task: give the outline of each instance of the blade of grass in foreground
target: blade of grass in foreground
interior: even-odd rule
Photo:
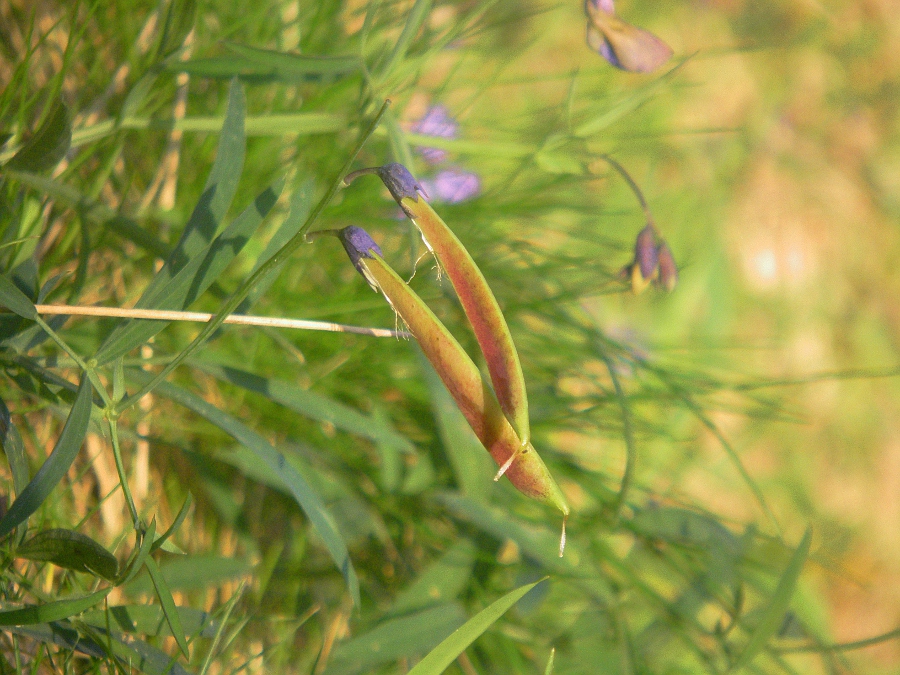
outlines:
[[[508,610],[533,588],[543,581],[543,579],[537,582],[523,586],[505,595],[480,612],[452,634],[434,649],[411,670],[407,675],[439,675],[467,648]]]
[[[74,403],[56,445],[50,455],[0,521],[0,539],[2,539],[37,510],[65,475],[77,456],[87,431],[91,413],[93,388],[87,375],[83,375]]]
[[[145,564],[170,629],[183,655],[189,659],[190,654],[185,633],[171,591],[156,562],[152,557],[147,557]]]
[[[280,477],[319,535],[344,578],[355,604],[360,605],[359,582],[344,541],[333,518],[316,492],[269,442],[236,419],[188,391],[163,381],[158,387],[159,393],[202,416],[244,445]],[[133,376],[147,381],[150,377],[142,371],[133,371]]]
[[[807,529],[798,547],[779,581],[771,599],[749,641],[732,667],[728,672],[737,672],[749,666],[758,653],[764,649],[769,640],[775,633],[784,620],[784,615],[788,608],[801,572],[809,553],[811,541],[811,530]]]

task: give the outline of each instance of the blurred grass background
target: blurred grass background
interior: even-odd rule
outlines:
[[[523,359],[538,433],[554,458],[575,508],[572,549],[587,558],[608,538],[609,505],[624,466],[621,417],[606,367],[563,306],[583,311],[605,335],[634,414],[638,449],[635,506],[688,505],[713,515],[736,533],[749,523],[794,545],[812,524],[813,550],[798,591],[802,620],[822,641],[848,642],[886,633],[900,624],[900,411],[897,372],[900,157],[900,6],[887,0],[813,3],[797,0],[619,3],[623,17],[658,34],[675,49],[675,71],[662,77],[617,72],[586,48],[580,2],[435,3],[406,56],[380,73],[414,3],[199,3],[184,59],[226,54],[222,41],[315,55],[362,54],[374,74],[303,82],[245,78],[249,117],[304,111],[319,114],[307,133],[274,132],[270,118],[250,137],[236,205],[241,208],[281,173],[289,186],[245,254],[193,308],[214,311],[246,275],[297,195],[322,193],[380,99],[391,96],[393,118],[363,151],[358,166],[404,158],[403,133],[435,103],[445,104],[460,123],[460,139],[445,141],[452,162],[482,176],[482,195],[440,211],[470,248],[504,306]],[[463,597],[476,606],[546,570],[514,538],[504,541],[427,494],[454,481],[432,414],[438,398],[406,343],[229,328],[176,381],[298,456],[306,476],[333,509],[364,587],[364,616],[353,615],[332,566],[298,510],[223,432],[159,396],[126,414],[130,468],[139,509],[169,524],[190,489],[198,503],[175,540],[208,575],[194,588],[189,572],[173,585],[179,605],[220,609],[247,578],[249,623],[212,668],[312,672],[317,655],[381,622],[402,589],[442,552],[476,560]],[[2,117],[7,130],[30,129],[57,87],[75,115],[75,135],[117,114],[140,75],[149,69],[160,28],[149,24],[156,2],[65,3],[0,1]],[[218,142],[217,134],[138,129],[113,133],[75,148],[53,175],[83,195],[131,218],[158,243],[171,247],[198,200]],[[88,214],[7,181],[4,213],[18,237],[41,236],[6,248],[5,270],[35,261],[35,282],[66,271],[76,301],[128,307],[140,296],[157,264],[152,252],[105,229]],[[555,587],[543,604],[515,616],[459,668],[461,672],[536,672],[547,657],[528,638],[558,639],[558,672],[585,672],[582,663],[605,663],[611,672],[658,672],[725,671],[715,658],[681,661],[662,648],[599,655],[591,634],[628,635],[628,628],[585,610],[573,589]],[[258,305],[259,312],[392,327],[392,313],[356,276],[333,241],[303,248]],[[60,502],[47,506],[40,522],[74,528],[84,517],[88,533],[112,549],[126,539],[128,520],[105,439],[93,433]],[[228,382],[211,360],[318,392],[398,431],[416,450],[385,447],[320,418],[310,419]],[[624,182],[599,158],[614,155],[638,182],[682,270],[675,293],[632,296],[613,278],[628,259],[643,216]],[[314,229],[362,224],[376,229],[388,258],[410,273],[410,236],[375,183],[340,192]],[[224,115],[227,80],[163,72],[150,89],[138,116],[161,118]],[[38,386],[17,372],[3,391],[34,458],[50,451],[61,424]],[[766,662],[765,672],[894,672],[900,659],[897,641],[888,641],[844,655]],[[627,531],[609,536],[609,549],[661,588],[666,575]],[[498,500],[526,522],[552,530],[546,513],[487,480],[462,486]],[[152,348],[130,356],[135,369],[180,351],[196,330],[176,325],[157,336]],[[413,283],[451,326],[461,325],[460,313],[424,263]],[[66,324],[66,338],[84,357],[93,353],[111,324],[77,319]],[[610,590],[636,634],[631,644],[654,645],[652,611]],[[715,433],[726,436],[775,515],[765,514]],[[782,549],[762,549],[760,568],[778,574],[788,561]],[[48,595],[60,579],[46,572],[20,572]],[[694,414],[673,381],[703,407],[704,417]],[[146,586],[123,590],[117,600],[140,596]],[[472,551],[448,548],[462,534]],[[707,564],[686,554],[684,567]],[[429,170],[413,150],[417,172]],[[572,133],[593,120],[591,134]],[[696,651],[715,639],[711,628]],[[719,618],[697,613],[711,627]]]

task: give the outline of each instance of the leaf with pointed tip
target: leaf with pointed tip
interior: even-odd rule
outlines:
[[[152,557],[147,557],[145,564],[170,629],[182,653],[186,658],[190,657],[186,636],[180,617],[169,587],[156,562]]]
[[[91,413],[93,388],[87,375],[83,374],[72,408],[53,451],[0,521],[0,540],[37,510],[68,471],[79,451],[87,431]]]
[[[30,299],[6,276],[0,275],[0,305],[5,307],[16,314],[26,319],[35,320],[38,315],[36,308]]]
[[[8,461],[13,480],[13,485],[16,495],[21,494],[30,479],[30,471],[27,456],[22,438],[18,431],[12,422],[10,413],[4,401],[0,398],[0,443]]]
[[[167,8],[163,22],[162,35],[157,52],[157,60],[163,60],[181,47],[193,27],[195,21],[197,0],[171,0]]]
[[[50,562],[60,567],[86,573],[93,573],[112,581],[118,574],[118,559],[104,547],[89,537],[73,530],[56,528],[42,531],[18,547],[15,552],[16,557],[36,561]]]
[[[102,601],[110,592],[113,588],[108,588],[83,597],[52,602],[39,605],[29,606],[13,610],[0,611],[0,626],[9,626],[26,625],[55,622],[78,614]]]
[[[421,660],[413,669],[409,671],[408,675],[441,675],[450,664],[507,611],[526,594],[544,580],[523,586],[505,595],[480,612],[453,633]]]
[[[5,166],[10,169],[39,172],[49,169],[57,165],[67,153],[71,143],[72,132],[71,117],[67,107],[61,98],[56,98],[53,103],[42,124],[30,139],[26,141]]]

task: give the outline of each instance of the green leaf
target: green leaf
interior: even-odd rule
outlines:
[[[223,44],[233,55],[197,59],[169,64],[168,69],[175,72],[184,72],[194,75],[213,78],[238,77],[265,81],[298,82],[320,79],[324,77],[333,78],[362,70],[362,62],[357,56],[316,56],[296,54],[252,47],[228,42]]]
[[[0,444],[7,458],[12,476],[15,494],[19,496],[30,480],[30,471],[27,454],[20,434],[12,422],[10,413],[4,401],[0,398]]]
[[[189,492],[175,519],[170,526],[157,540],[153,542],[151,551],[155,551],[163,547],[171,536],[176,532],[183,522],[193,502],[192,496]]]
[[[164,381],[158,388],[159,393],[192,410],[220,428],[257,455],[259,459],[278,475],[309,519],[312,526],[318,533],[345,580],[354,602],[358,605],[360,600],[358,578],[350,560],[346,545],[331,515],[318,495],[305,480],[268,441],[248,428],[241,422],[191,393]],[[149,381],[149,375],[137,370],[135,376]]]
[[[64,568],[87,573],[94,573],[108,580],[114,579],[118,574],[118,560],[107,549],[89,537],[78,532],[66,529],[57,528],[42,531],[18,547],[15,552],[16,557],[36,561],[47,561]]]
[[[170,629],[183,655],[188,659],[190,655],[185,633],[180,621],[180,617],[169,587],[156,562],[152,557],[147,557],[145,564]]]
[[[103,609],[91,610],[83,614],[80,619],[90,625],[104,629],[108,626],[114,630],[151,636],[165,636],[171,634],[165,615],[161,607],[156,605],[120,605]],[[182,625],[188,635],[212,638],[215,634],[218,624],[208,612],[188,607],[178,607],[177,611]]]
[[[194,24],[196,13],[196,0],[171,0],[166,10],[163,26],[162,34],[157,52],[157,59],[162,60],[181,47]]]
[[[53,103],[42,124],[34,134],[7,163],[5,168],[35,172],[40,172],[56,166],[64,157],[70,146],[72,133],[71,118],[67,107],[61,98],[56,98]]]
[[[208,589],[245,576],[252,571],[253,565],[246,559],[234,557],[225,557],[215,554],[180,555],[159,566],[169,589],[179,591],[187,591]],[[152,580],[145,577],[139,577],[126,586],[126,593],[133,595],[152,592]]]
[[[58,621],[78,614],[102,601],[110,592],[113,588],[108,588],[83,597],[46,603],[41,605],[29,606],[18,609],[0,612],[0,626],[28,625]]]
[[[38,316],[37,312],[33,303],[8,277],[0,275],[0,304],[21,317],[31,320],[35,320]]]
[[[93,390],[89,378],[84,374],[73,405],[56,445],[50,455],[4,516],[0,521],[0,540],[4,537],[36,511],[68,471],[79,451],[87,431],[91,411]]]
[[[462,539],[422,572],[413,583],[398,594],[390,611],[393,616],[417,610],[437,604],[446,603],[454,599],[469,583],[475,560],[475,546],[469,539]]]
[[[769,603],[748,642],[728,672],[736,672],[750,665],[754,659],[780,627],[793,595],[799,577],[809,553],[812,531],[808,528],[778,583]]]
[[[152,520],[143,533],[140,545],[138,549],[122,574],[122,576],[117,585],[124,585],[129,583],[141,570],[148,555],[150,554],[154,540],[156,529],[156,520]]]
[[[327,675],[352,675],[362,672],[372,672],[379,666],[403,658],[409,658],[428,651],[466,620],[462,607],[456,603],[446,603],[405,617],[387,620],[368,632],[337,646],[325,671]]]
[[[480,612],[447,638],[418,663],[413,669],[409,671],[408,675],[439,675],[470,645],[492,625],[509,609],[533,588],[543,580],[521,587],[505,595]]]
[[[393,429],[384,421],[380,421],[326,396],[304,389],[290,382],[263,377],[232,367],[215,365],[203,362],[195,362],[194,365],[220,379],[264,396],[270,400],[313,420],[332,424],[337,429],[381,443],[391,444],[404,452],[414,453],[415,449],[411,442]]]

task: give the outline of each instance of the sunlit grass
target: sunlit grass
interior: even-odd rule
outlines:
[[[889,664],[891,646],[871,659],[867,644],[831,651],[823,645],[889,633],[891,594],[871,600],[879,612],[860,633],[846,630],[862,599],[841,615],[833,597],[849,578],[888,588],[891,574],[870,569],[897,559],[890,518],[896,465],[888,422],[897,408],[889,267],[892,161],[885,103],[876,90],[833,88],[865,102],[859,116],[841,114],[824,93],[836,66],[822,55],[834,46],[859,73],[876,60],[857,37],[827,28],[852,10],[822,16],[782,6],[777,31],[769,15],[750,8],[620,6],[621,16],[670,42],[676,57],[656,75],[634,76],[614,70],[585,46],[581,4],[383,2],[228,5],[127,3],[2,8],[5,33],[0,115],[11,138],[0,153],[8,161],[41,124],[65,141],[65,119],[53,125],[53,101],[64,101],[73,124],[71,147],[58,164],[50,145],[2,170],[2,303],[18,315],[2,316],[4,482],[12,504],[34,477],[41,488],[26,530],[15,505],[0,523],[19,525],[4,542],[3,670],[190,672],[405,672],[470,618],[472,622],[419,666],[455,662],[448,672],[542,672],[554,647],[553,672],[828,672]],[[431,202],[477,262],[500,305],[522,362],[534,440],[572,507],[567,553],[557,558],[558,515],[492,478],[496,470],[434,373],[409,341],[352,335],[278,332],[274,329],[126,323],[123,319],[50,319],[37,327],[31,302],[256,313],[394,329],[395,315],[360,279],[332,240],[300,245],[304,231],[362,225],[469,354],[480,352],[451,288],[377,180],[337,189],[347,169],[404,161],[421,180],[451,169],[477,175],[480,191],[468,199]],[[680,282],[671,295],[652,288],[636,298],[621,276],[647,215],[604,155],[628,168],[680,266]],[[412,128],[438,102],[459,122],[455,137],[434,138]],[[37,555],[21,542],[54,527],[77,530],[95,543],[58,536]],[[75,462],[52,483],[36,470],[54,448]],[[873,489],[887,512],[880,524],[857,526]],[[778,51],[740,51],[768,31],[782,37]],[[119,574],[96,574],[106,557],[96,545],[115,552]],[[498,609],[544,575],[549,577],[506,613]],[[856,527],[881,533],[871,548],[852,537]],[[422,144],[448,152],[437,166],[418,150]],[[830,211],[847,217],[843,228],[825,228]],[[92,420],[86,420],[86,384],[95,390]]]

